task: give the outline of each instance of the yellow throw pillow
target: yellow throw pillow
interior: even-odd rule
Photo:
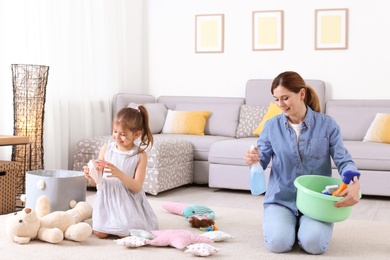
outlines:
[[[265,122],[271,118],[282,113],[282,111],[275,103],[271,102],[266,113],[263,118],[258,127],[252,133],[256,135],[260,135],[263,129]]]
[[[372,142],[377,142],[390,143],[390,114],[378,113],[377,113],[374,119],[363,140],[363,141]]]
[[[167,134],[185,134],[200,135],[204,135],[204,131],[208,118],[211,113],[210,111],[176,111],[168,110],[168,111],[163,128],[162,133]]]

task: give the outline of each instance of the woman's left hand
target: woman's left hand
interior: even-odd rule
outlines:
[[[360,199],[360,185],[358,177],[355,176],[353,180],[349,185],[347,189],[340,193],[339,196],[345,196],[343,199],[335,203],[335,207],[338,208],[350,206],[352,206],[358,203]]]

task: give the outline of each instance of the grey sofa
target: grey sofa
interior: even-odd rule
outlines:
[[[390,114],[390,100],[329,100],[326,104],[326,113],[333,117],[337,121],[340,126],[345,146],[349,151],[361,174],[361,190],[364,195],[369,195],[390,196],[390,144],[386,143],[372,142],[364,142],[362,141],[366,133],[374,119],[377,113],[383,113]],[[338,176],[337,171],[333,164],[333,176]]]
[[[162,191],[179,186],[173,182],[177,177],[168,176],[170,179],[168,184],[164,183],[165,188],[161,188],[159,184],[153,184],[151,189],[150,182],[158,177],[161,178],[161,174],[150,175],[155,173],[156,162],[158,162],[160,158],[168,153],[172,155],[177,154],[177,158],[183,157],[178,153],[182,151],[173,151],[174,147],[158,152],[153,152],[160,147],[166,143],[168,139],[175,139],[192,145],[192,176],[190,183],[201,184],[208,184],[209,165],[208,160],[210,146],[216,142],[235,138],[240,110],[240,106],[244,104],[244,98],[212,97],[194,97],[162,96],[157,99],[149,95],[137,95],[124,93],[120,93],[114,96],[113,103],[113,115],[122,108],[131,105],[140,104],[144,104],[149,112],[150,120],[149,125],[154,135],[155,143],[154,147],[149,156],[144,190],[149,193],[155,195]],[[173,134],[161,134],[165,119],[168,109],[173,110],[191,111],[196,110],[207,110],[212,111],[205,128],[205,135],[201,136],[195,135]],[[73,158],[73,170],[81,170],[83,166],[87,164],[90,159],[96,159],[98,155],[100,147],[109,140],[110,135],[82,139],[76,145]],[[173,176],[179,176],[181,169],[179,166],[171,170]],[[179,184],[183,185],[190,182],[186,181]]]
[[[270,92],[271,79],[256,79],[247,81],[245,98],[237,97],[200,97],[178,96],[161,96],[157,98],[150,95],[141,95],[122,93],[115,95],[113,102],[113,114],[123,107],[127,107],[130,103],[145,104],[150,114],[150,126],[157,142],[161,139],[178,139],[191,143],[193,152],[193,176],[192,183],[199,184],[207,184],[211,187],[218,188],[249,190],[249,166],[245,164],[243,157],[245,150],[257,141],[257,136],[241,133],[245,116],[244,111],[249,108],[265,109],[274,99]],[[362,193],[366,195],[373,195],[390,196],[390,189],[386,188],[390,179],[390,144],[369,143],[361,141],[376,113],[390,113],[390,101],[384,101],[379,104],[375,101],[366,101],[362,104],[358,101],[331,101],[325,102],[325,82],[318,80],[305,80],[310,85],[318,92],[321,102],[323,111],[334,117],[340,125],[347,146],[362,173]],[[204,136],[177,134],[161,134],[168,108],[172,110],[192,111],[197,110],[210,110],[211,114],[206,125]],[[86,140],[81,140],[75,150],[73,169],[78,170],[87,163],[89,159],[97,157],[98,149],[110,136],[92,138],[93,142],[85,146]],[[364,114],[364,119],[357,125],[358,114]],[[334,169],[334,176],[339,178],[338,171]],[[349,116],[352,111],[356,112],[355,116]],[[266,171],[267,178],[271,164]]]

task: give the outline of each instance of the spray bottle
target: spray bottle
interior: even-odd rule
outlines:
[[[347,188],[349,184],[353,179],[356,175],[359,179],[360,175],[360,173],[359,172],[351,171],[346,171],[343,175],[343,179],[341,184],[337,190],[332,193],[332,196],[336,196],[338,195]]]
[[[251,194],[254,195],[259,195],[265,192],[266,190],[266,185],[265,174],[263,169],[259,162],[256,163],[251,165],[250,172],[250,184]],[[252,144],[250,150],[253,151],[255,150],[253,145]]]

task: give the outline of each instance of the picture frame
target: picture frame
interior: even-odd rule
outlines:
[[[283,50],[284,46],[284,10],[271,10],[269,11],[253,11],[252,16],[252,51],[266,51]]]
[[[315,50],[339,50],[348,49],[348,8],[342,8],[338,9],[315,9]]]
[[[224,53],[224,14],[200,14],[195,16],[195,53]]]

